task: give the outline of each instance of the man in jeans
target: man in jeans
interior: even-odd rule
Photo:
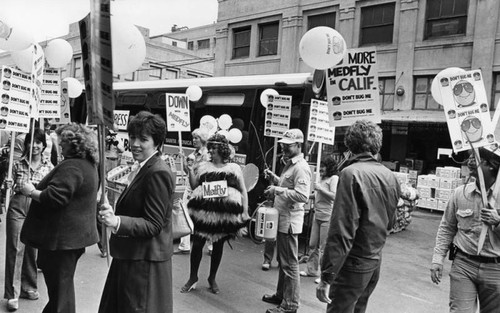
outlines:
[[[332,313],[361,313],[365,312],[369,297],[378,283],[383,248],[389,231],[394,225],[397,205],[401,192],[399,183],[393,173],[383,165],[377,161],[376,157],[382,145],[382,129],[371,121],[361,120],[350,126],[346,132],[344,142],[353,156],[344,162],[343,167],[339,175],[339,181],[325,249],[321,265],[322,270],[320,283],[317,289],[317,297],[320,301],[328,303],[327,312]]]
[[[298,249],[298,236],[302,231],[304,212],[304,204],[308,201],[311,182],[311,171],[301,151],[304,138],[302,131],[298,129],[290,129],[284,133],[283,138],[279,140],[284,155],[288,160],[283,169],[280,177],[266,169],[265,174],[272,177],[277,186],[270,186],[265,192],[265,196],[270,199],[274,198],[274,204],[279,213],[277,241],[277,251],[279,267],[279,275],[276,293],[271,295],[264,295],[262,300],[266,302],[279,305],[275,308],[266,310],[266,313],[296,313],[299,305],[300,291]]]

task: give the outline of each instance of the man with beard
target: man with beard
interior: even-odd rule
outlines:
[[[304,138],[302,131],[298,129],[290,129],[284,133],[283,138],[279,140],[284,156],[288,160],[279,177],[268,169],[265,170],[265,175],[270,176],[276,185],[267,188],[264,195],[269,199],[274,199],[274,206],[279,212],[277,243],[277,249],[279,268],[279,275],[276,293],[271,295],[263,295],[262,301],[280,306],[267,310],[266,313],[294,313],[298,310],[300,293],[298,247],[298,236],[302,231],[304,212],[304,205],[308,200],[310,192],[311,178],[311,171],[301,151]]]

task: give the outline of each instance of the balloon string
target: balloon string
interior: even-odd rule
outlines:
[[[252,121],[250,121],[250,125],[253,127],[256,137],[259,148],[263,158],[263,162],[266,170],[267,169],[269,168],[269,167],[266,162],[266,157],[263,151],[262,145],[261,145],[257,130],[255,126]]]

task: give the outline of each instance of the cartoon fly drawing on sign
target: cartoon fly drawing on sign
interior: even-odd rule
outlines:
[[[464,80],[460,80],[454,85],[453,90],[453,96],[458,108],[468,107],[473,105],[474,103],[475,105],[475,93],[474,86],[469,82]]]

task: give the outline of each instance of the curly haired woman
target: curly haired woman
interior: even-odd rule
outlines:
[[[21,241],[27,245],[38,249],[38,257],[37,264],[44,274],[49,300],[43,312],[58,312],[75,313],[75,292],[73,279],[78,260],[85,251],[85,247],[93,245],[98,241],[98,237],[95,219],[98,182],[97,168],[98,158],[97,137],[94,131],[81,124],[72,123],[58,127],[56,131],[64,160],[60,163],[38,183],[36,187],[30,182],[24,184],[21,189],[22,193],[32,199],[29,211],[21,232]]]
[[[194,223],[194,231],[192,249],[190,259],[190,278],[181,290],[182,294],[196,288],[198,278],[198,271],[202,256],[203,247],[207,239],[211,239],[213,243],[213,250],[211,256],[211,263],[208,281],[210,291],[215,294],[219,293],[219,288],[215,280],[217,272],[222,258],[224,242],[237,236],[248,220],[248,197],[240,166],[229,162],[231,151],[227,140],[223,135],[215,134],[208,139],[207,146],[212,162],[201,162],[195,175],[193,168],[189,169],[190,184],[193,189],[192,197],[187,204]],[[210,183],[219,186],[223,192],[216,196],[207,191],[212,189]]]

